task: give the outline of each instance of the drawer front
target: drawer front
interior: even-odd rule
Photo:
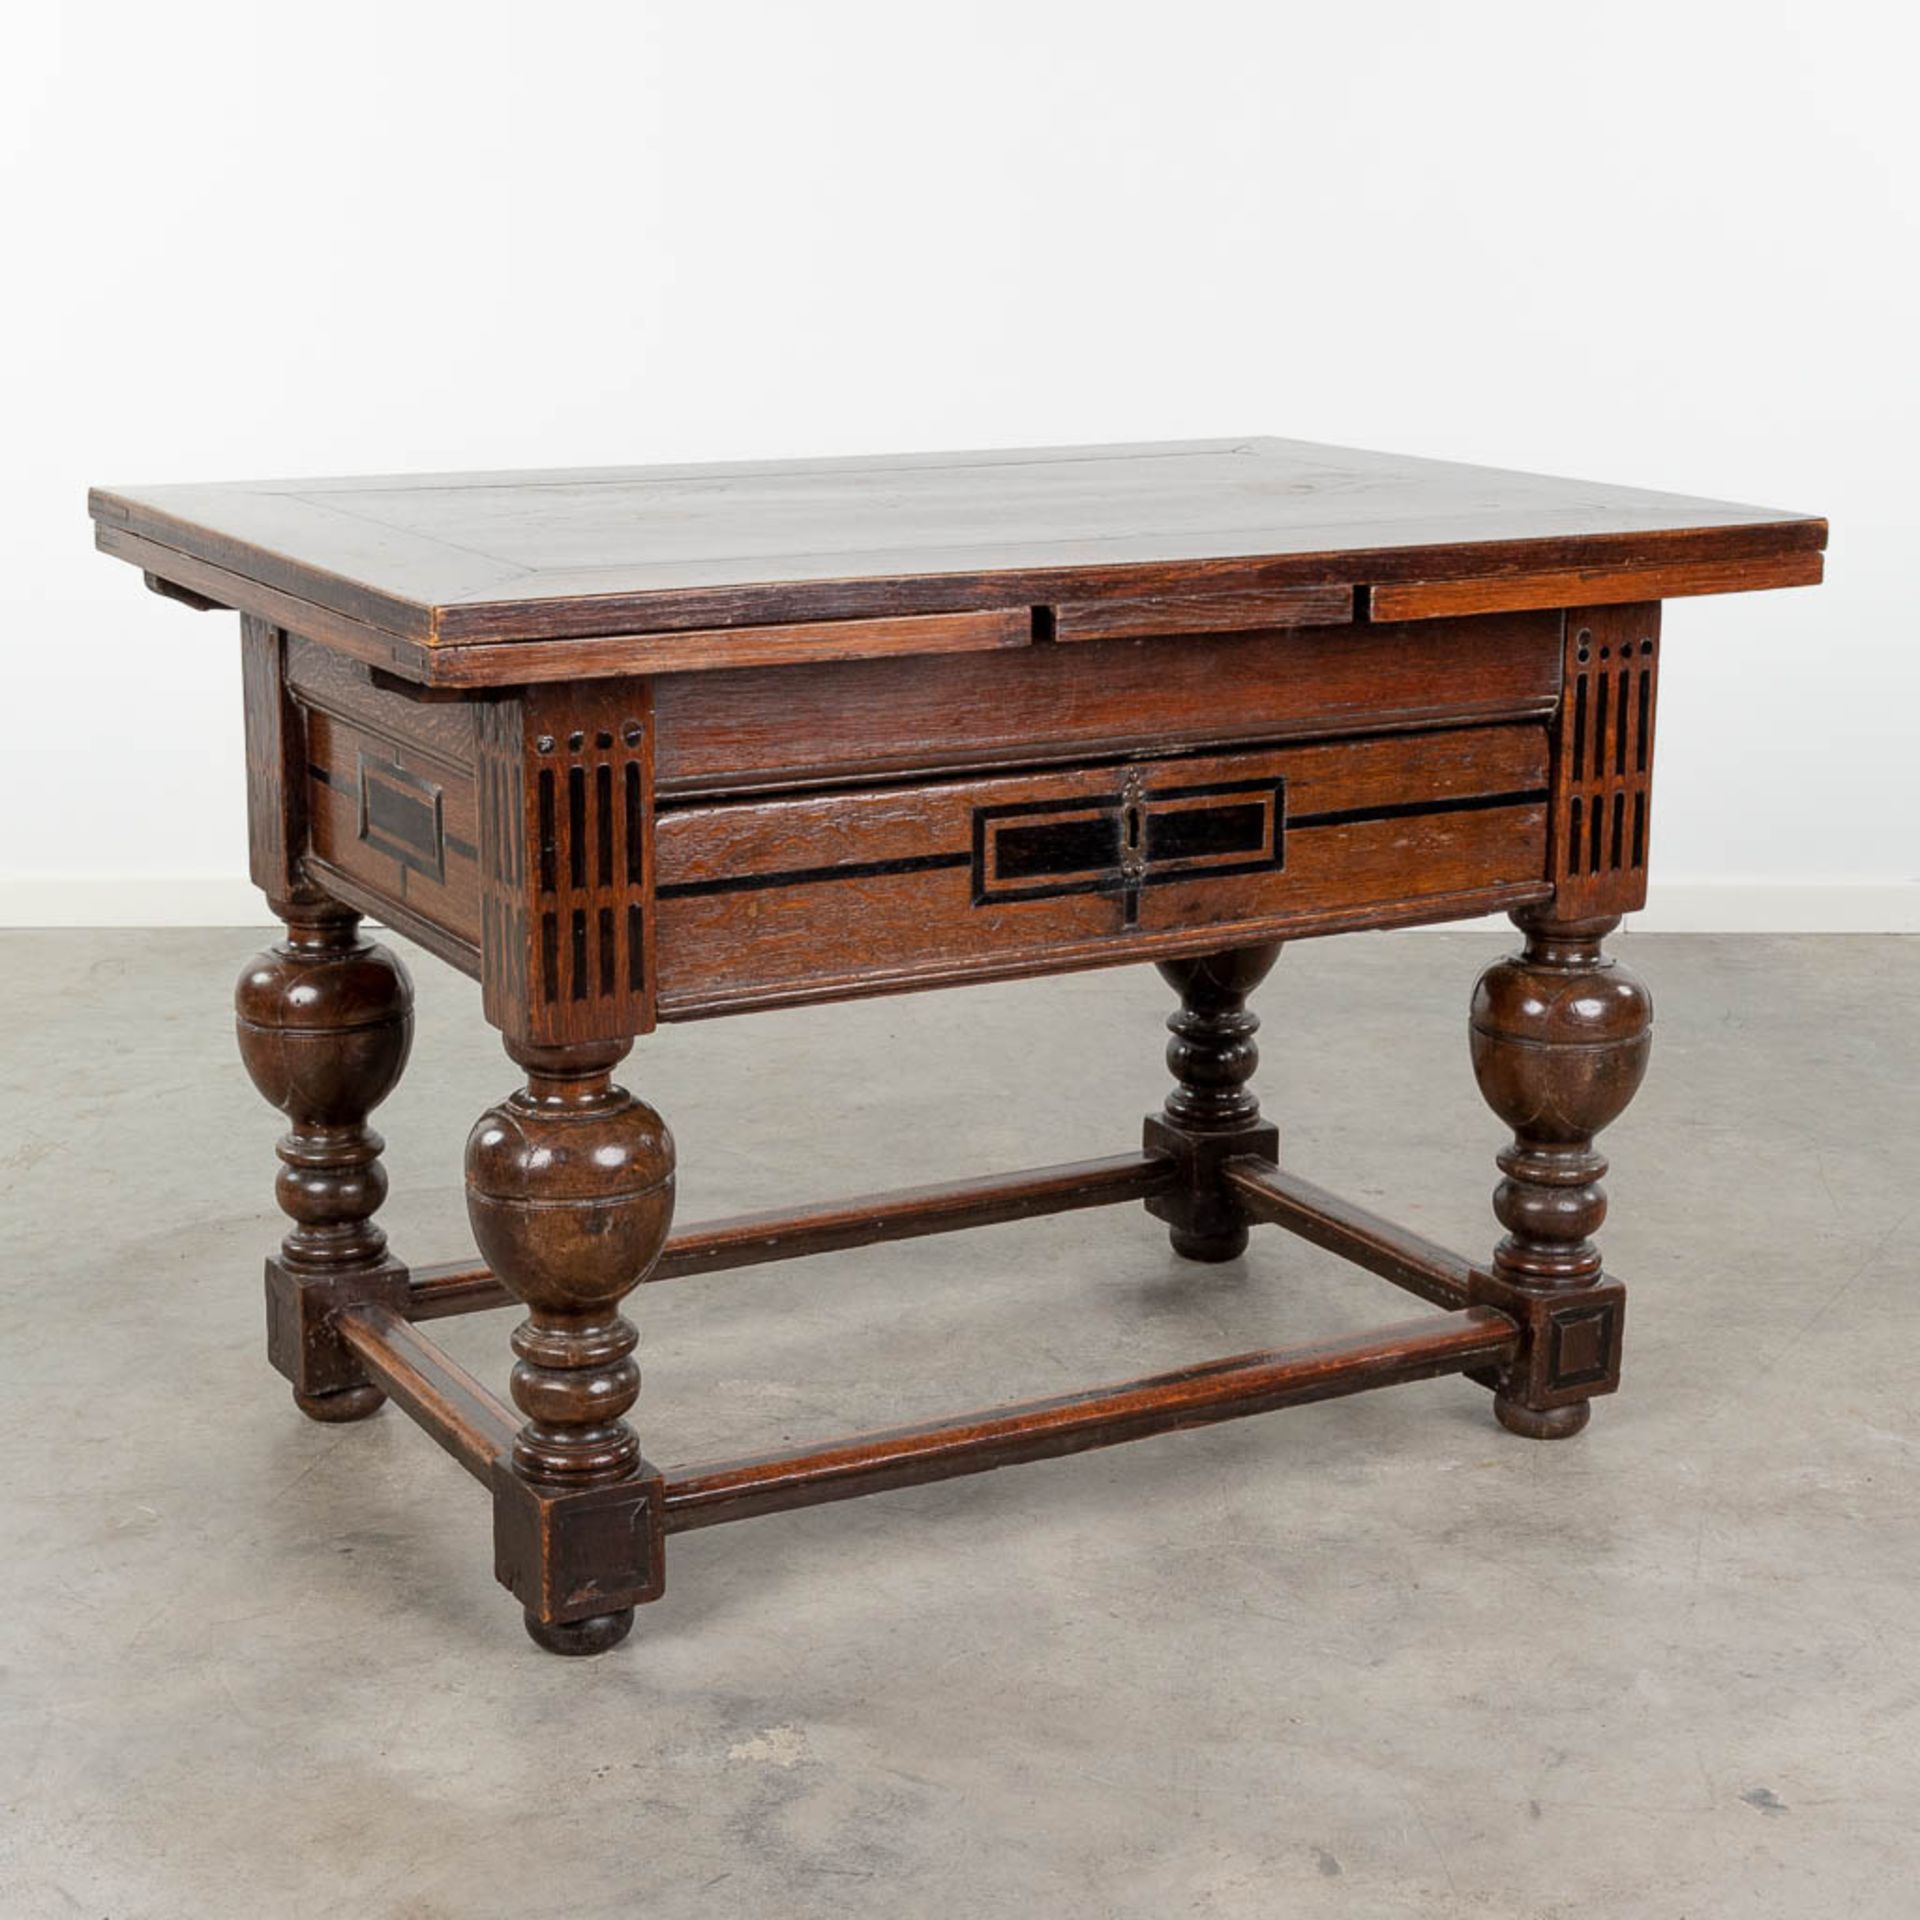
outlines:
[[[1560,692],[1563,619],[1558,613],[1519,613],[1401,626],[1324,626],[1102,639],[1099,644],[1071,644],[1080,631],[1064,625],[1061,641],[1003,653],[797,666],[777,672],[666,673],[656,683],[656,777],[663,796],[800,786],[820,781],[1177,751],[1252,739],[1274,740],[1436,725],[1467,725],[1552,714]],[[1155,601],[1154,618],[1179,620],[1180,611]]]
[[[405,929],[418,935],[437,929],[470,948],[479,941],[479,829],[475,778],[472,770],[314,707],[307,712],[309,834],[311,855],[377,896],[377,902],[409,911]]]
[[[1507,903],[1519,889],[1545,890],[1548,752],[1545,727],[1519,723],[1304,745],[1256,747],[894,786],[666,805],[656,817],[658,997],[663,1018],[900,986],[1118,962],[1202,942],[1475,912]]]

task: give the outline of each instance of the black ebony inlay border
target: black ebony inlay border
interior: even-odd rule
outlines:
[[[1550,790],[1544,787],[1491,794],[1426,800],[1298,815],[1289,821],[1290,829],[1299,830],[1434,815],[1491,810],[1525,804],[1543,804],[1550,799]]]
[[[995,877],[1012,880],[1103,870],[1118,866],[1123,838],[1121,813],[1110,809],[1082,816],[1045,819],[1024,827],[1006,827],[993,837]]]
[[[1002,803],[973,809],[973,904],[1066,897],[1090,893],[1120,896],[1128,902],[1130,923],[1142,889],[1184,881],[1283,869],[1285,860],[1285,780],[1271,777],[1154,789],[1139,785],[1119,792],[1055,801]],[[1231,803],[1219,808],[1171,807],[1166,802],[1217,799]],[[1262,794],[1266,805],[1231,804],[1237,795]],[[1032,826],[1010,828],[1003,823],[1025,816],[1035,820]],[[1154,871],[1155,859],[1190,863]],[[1258,830],[1250,845],[1245,838],[1249,816]]]
[[[358,760],[359,815],[357,831],[362,842],[396,860],[404,867],[444,885],[445,878],[444,794],[439,784],[389,762],[371,759],[363,753]]]
[[[824,881],[872,877],[968,866],[972,856],[963,852],[792,869],[699,881],[663,884],[655,889],[657,899],[706,896],[811,884]]]
[[[478,847],[446,829],[442,818],[440,842],[445,851],[477,864],[480,856]],[[316,783],[331,790],[339,785],[330,769],[310,762],[307,768],[308,777]]]

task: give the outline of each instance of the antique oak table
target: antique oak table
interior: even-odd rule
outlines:
[[[258,1089],[288,1117],[277,1196],[293,1226],[266,1267],[269,1357],[315,1420],[358,1420],[392,1397],[492,1493],[496,1568],[542,1647],[583,1654],[613,1646],[662,1588],[666,1534],[1445,1373],[1479,1382],[1506,1429],[1542,1440],[1574,1434],[1618,1379],[1624,1295],[1589,1238],[1605,1212],[1595,1134],[1625,1109],[1648,1057],[1650,998],[1601,940],[1645,895],[1662,599],[1818,581],[1825,524],[1764,509],[1267,439],[949,456],[167,487],[94,493],[97,542],[178,602],[241,612],[252,874],[287,931],[238,984],[239,1047]],[[1260,1222],[1298,1233],[1440,1309],[1359,1339],[1240,1354],[1165,1374],[806,1448],[661,1470],[625,1421],[640,1386],[623,1299],[640,1284],[973,1225],[1141,1201],[1187,1260],[1230,1260]],[[1135,1152],[671,1230],[674,1148],[660,1117],[610,1076],[656,1022],[1151,959],[1173,988],[1172,1091]],[[1524,944],[1479,979],[1469,1029],[1478,1087],[1511,1132],[1493,1205],[1505,1234],[1484,1264],[1447,1251],[1284,1170],[1254,1095],[1251,994],[1288,938],[1478,915],[1508,911]],[[465,1148],[469,1213],[484,1266],[407,1268],[372,1220],[387,1186],[369,1119],[409,1055],[412,987],[399,959],[358,932],[365,914],[471,975],[526,1084],[480,1118]],[[516,1302],[511,1410],[421,1332],[422,1321]]]

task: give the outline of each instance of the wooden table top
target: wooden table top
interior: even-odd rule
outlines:
[[[726,665],[726,630],[785,622],[870,621],[1115,599],[1329,587],[1365,594],[1389,586],[1402,598],[1373,617],[1420,617],[1406,585],[1624,568],[1698,569],[1700,585],[1651,579],[1649,596],[1817,580],[1825,522],[1766,508],[1270,438],[738,464],[280,481],[95,490],[89,497],[100,546],[193,593],[297,625],[300,606],[401,643],[396,660],[436,650],[545,640],[701,631],[702,666]],[[250,606],[248,588],[274,597]]]

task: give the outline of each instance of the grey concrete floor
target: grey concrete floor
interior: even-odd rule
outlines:
[[[1659,1007],[1653,1077],[1614,1135],[1609,1264],[1633,1285],[1626,1386],[1577,1441],[1547,1447],[1502,1435],[1471,1384],[1446,1380],[967,1480],[676,1539],[666,1594],[616,1654],[573,1663],[538,1654],[491,1575],[485,1497],[399,1414],[338,1430],[303,1421],[261,1356],[258,1260],[279,1229],[269,1200],[274,1124],[234,1062],[225,1003],[247,933],[89,933],[0,937],[0,1565],[0,1914],[132,1916],[1364,1916],[1910,1916],[1920,1909],[1920,1535],[1913,1380],[1920,941],[1625,937]],[[927,1416],[1405,1317],[1413,1302],[1271,1231],[1227,1268],[1183,1266],[1137,1209],[1116,1209],[661,1287],[640,1295],[647,1451],[665,1463]],[[676,1028],[642,1045],[627,1074],[671,1119],[683,1154],[682,1217],[1122,1149],[1161,1090],[1163,987],[1142,970]],[[1296,1168],[1464,1249],[1485,1249],[1495,1128],[1465,1065],[1464,995],[1501,935],[1391,935],[1296,946],[1264,992],[1264,1089]],[[420,959],[421,1030],[407,1084],[385,1109],[395,1248],[422,1262],[466,1253],[458,1158],[468,1122],[512,1082],[465,982]],[[506,1315],[442,1324],[465,1361],[503,1383]]]

